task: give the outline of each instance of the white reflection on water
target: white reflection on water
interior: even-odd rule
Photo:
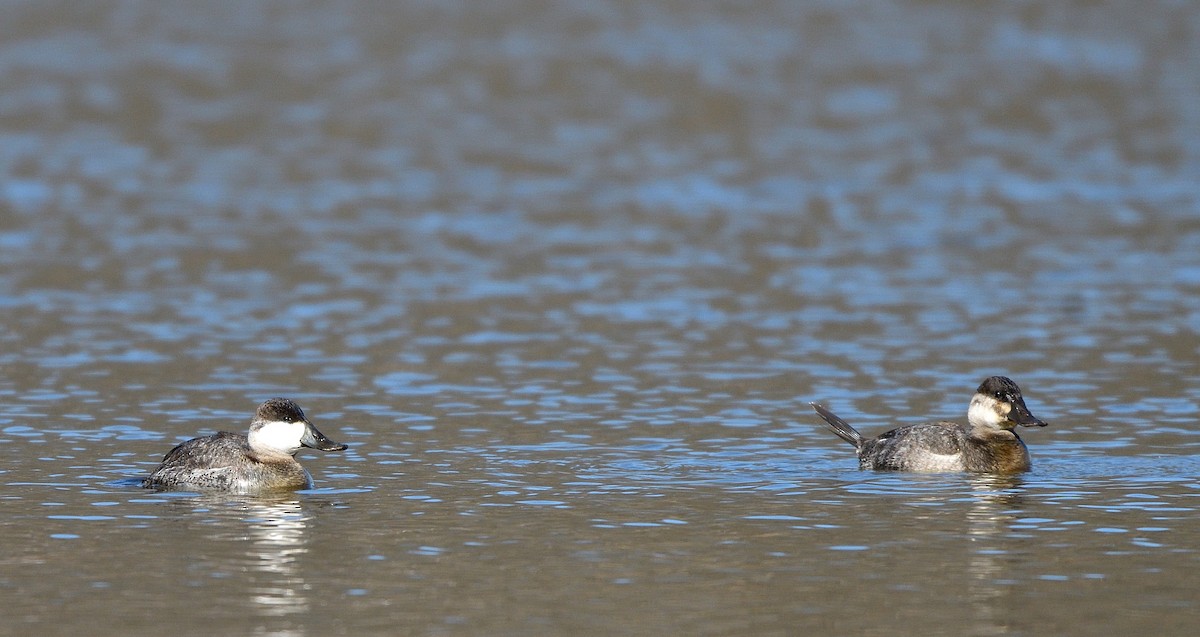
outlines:
[[[1001,547],[1013,517],[1011,513],[1019,502],[1020,496],[1014,489],[1022,481],[1019,476],[983,476],[972,476],[971,489],[975,496],[973,503],[967,510],[967,536],[972,545],[968,559],[967,594],[975,619],[970,635],[998,635],[1011,633],[1013,629],[1008,620],[1011,614],[1006,608],[1005,603],[1013,587],[1004,583],[1012,579],[1010,572],[1006,578],[1006,571],[1011,565],[1002,559],[1007,554]]]
[[[220,520],[210,537],[223,543],[236,543],[241,549],[223,553],[216,571],[235,574],[244,584],[250,612],[261,619],[252,634],[291,637],[307,634],[298,617],[308,612],[311,603],[307,594],[309,587],[303,575],[301,560],[308,551],[308,526],[309,514],[304,511],[299,500],[252,497],[204,496],[199,503],[201,510],[219,515]]]
[[[298,567],[298,559],[307,552],[307,520],[297,500],[283,502],[250,504],[246,510],[251,542],[247,547],[247,556],[251,568],[266,575],[266,583],[254,587],[252,599],[256,605],[255,609],[263,616],[276,617],[306,612],[309,607],[305,583]],[[290,631],[285,634],[297,634]]]

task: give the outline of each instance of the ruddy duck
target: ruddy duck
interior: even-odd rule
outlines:
[[[302,446],[325,451],[345,450],[347,445],[329,440],[308,421],[300,407],[294,401],[284,398],[271,398],[259,406],[251,423],[248,435],[223,431],[212,435],[191,439],[174,447],[150,476],[142,482],[142,487],[229,491],[239,493],[312,488],[312,476],[293,458]]]
[[[839,417],[816,403],[810,403],[837,436],[855,446],[861,469],[892,470],[920,472],[948,472],[955,471],[1007,473],[1027,471],[1031,465],[1027,448],[1014,430],[1014,426],[1043,427],[1048,424],[1033,416],[1025,404],[1020,390],[1016,383],[1007,377],[993,376],[982,382],[969,404],[966,426],[950,422],[938,422],[904,426],[868,439]]]

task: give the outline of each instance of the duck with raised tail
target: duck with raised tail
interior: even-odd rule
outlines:
[[[1005,376],[991,376],[980,385],[969,403],[966,425],[943,421],[899,427],[875,437],[867,438],[838,416],[816,403],[810,403],[835,434],[855,447],[861,469],[890,470],[917,472],[947,472],[1014,473],[1030,470],[1031,464],[1027,447],[1015,431],[1015,426],[1043,427],[1048,424],[1034,416],[1025,404],[1021,391],[1015,382]]]

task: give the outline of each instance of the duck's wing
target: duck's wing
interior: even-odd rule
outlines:
[[[964,469],[961,428],[956,423],[936,422],[903,427],[892,430],[870,440],[864,441],[860,457],[863,468],[934,472],[943,471],[960,471]]]
[[[235,459],[242,457],[250,451],[245,435],[228,432],[220,432],[213,435],[194,438],[177,445],[166,454],[159,465],[142,483],[142,487],[153,488],[193,485],[208,488],[224,488],[233,481]]]

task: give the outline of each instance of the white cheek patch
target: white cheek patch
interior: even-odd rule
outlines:
[[[968,419],[973,425],[982,426],[998,427],[1006,419],[996,410],[999,406],[995,400],[987,397],[977,397],[971,401],[968,411]]]
[[[273,421],[264,424],[249,435],[251,446],[268,448],[281,451],[290,454],[295,454],[302,446],[300,442],[305,430],[304,422],[293,422]]]

